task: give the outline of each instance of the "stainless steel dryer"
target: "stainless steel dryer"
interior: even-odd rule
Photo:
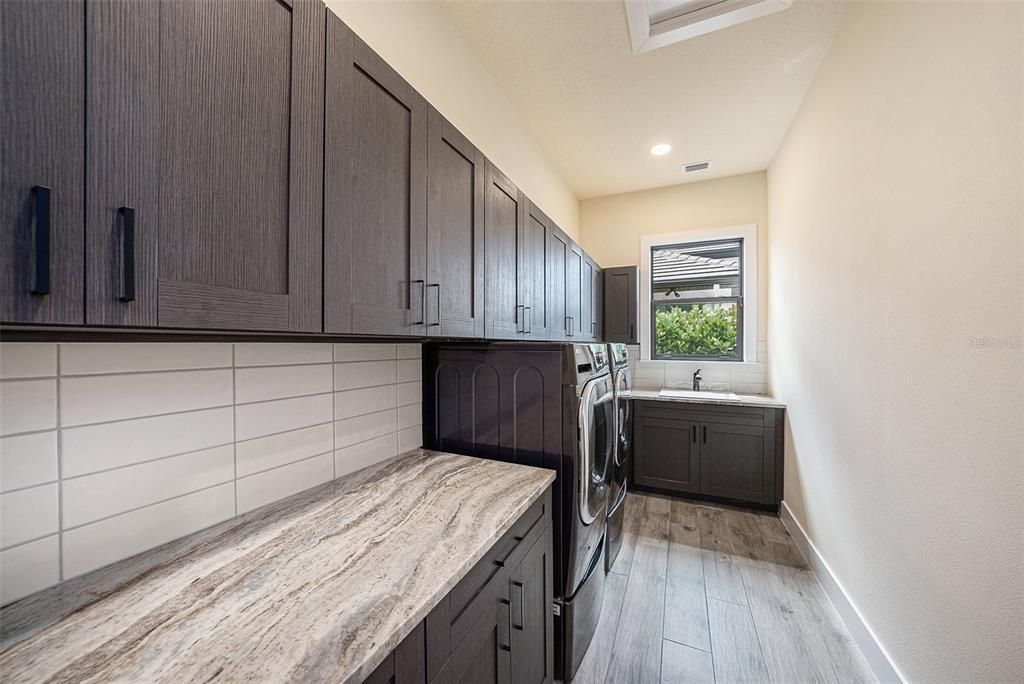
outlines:
[[[609,571],[614,563],[621,548],[624,516],[624,503],[628,488],[628,481],[630,476],[633,445],[633,422],[631,396],[632,372],[627,346],[623,344],[608,344],[616,406],[615,421],[616,438],[612,465],[609,469],[609,504],[607,522],[605,562],[605,572]]]
[[[552,508],[554,539],[553,581],[556,678],[571,681],[596,631],[604,592],[604,556],[609,474],[615,448],[615,402],[607,346],[603,344],[511,343],[441,343],[424,345],[424,443],[427,448],[548,468],[556,471]]]

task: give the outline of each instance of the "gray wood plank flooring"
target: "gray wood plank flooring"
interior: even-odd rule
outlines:
[[[715,506],[655,495],[631,493],[626,500],[624,545],[608,579],[599,628],[576,676],[573,684],[773,683],[875,682],[868,665],[779,519],[773,515]]]

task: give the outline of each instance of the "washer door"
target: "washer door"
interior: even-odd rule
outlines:
[[[590,380],[584,387],[581,396],[578,418],[579,450],[578,478],[579,494],[579,515],[584,525],[589,525],[605,513],[607,504],[607,480],[609,464],[612,460],[615,447],[615,404],[610,375]]]

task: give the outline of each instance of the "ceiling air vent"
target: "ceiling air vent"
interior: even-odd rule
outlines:
[[[664,46],[758,18],[790,7],[793,0],[624,0],[633,53],[647,52]]]
[[[708,160],[684,165],[684,172],[689,173],[706,170],[711,166],[711,162],[712,161]]]

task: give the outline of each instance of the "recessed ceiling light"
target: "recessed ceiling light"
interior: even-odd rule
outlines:
[[[653,145],[650,151],[652,155],[657,156],[663,156],[670,152],[672,148],[670,144],[664,143]]]

